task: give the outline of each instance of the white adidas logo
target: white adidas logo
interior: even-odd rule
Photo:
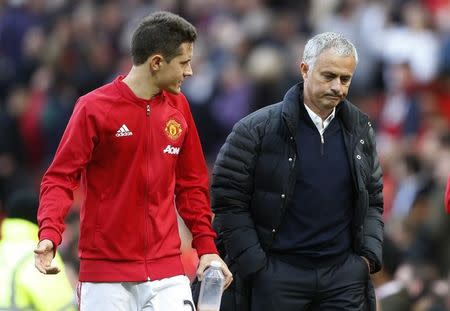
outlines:
[[[129,130],[125,124],[123,124],[117,131],[115,135],[117,137],[130,136],[134,134]]]

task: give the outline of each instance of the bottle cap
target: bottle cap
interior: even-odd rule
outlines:
[[[222,265],[220,261],[214,260],[212,262],[211,260],[210,266],[213,267],[217,268],[221,268]]]

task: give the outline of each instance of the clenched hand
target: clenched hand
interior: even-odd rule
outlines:
[[[221,264],[221,268],[222,272],[224,275],[225,279],[224,286],[224,290],[232,283],[233,279],[233,278],[232,274],[223,260],[216,254],[205,254],[200,257],[199,265],[196,273],[199,280],[202,281],[204,276],[204,272],[210,265],[212,261],[219,261]]]

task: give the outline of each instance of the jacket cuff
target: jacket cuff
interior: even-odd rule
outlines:
[[[374,255],[373,254],[369,252],[365,252],[362,256],[364,256],[369,262],[369,273],[372,274],[377,272],[380,270],[380,266],[378,265]]]
[[[204,236],[194,239],[192,245],[193,243],[193,248],[195,248],[197,252],[199,259],[202,255],[207,254],[218,254],[218,251],[215,244],[213,236]]]
[[[47,239],[53,242],[54,254],[56,251],[57,246],[61,243],[62,238],[60,234],[55,230],[50,228],[44,228],[39,231],[39,241],[41,241]]]

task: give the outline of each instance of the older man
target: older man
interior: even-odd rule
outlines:
[[[292,87],[286,94],[282,102],[264,108],[246,117],[237,123],[221,150],[214,167],[212,188],[213,210],[216,215],[215,225],[219,235],[219,244],[233,272],[237,272],[236,282],[225,294],[222,310],[278,310],[282,311],[315,310],[366,310],[375,306],[373,288],[370,283],[369,274],[379,271],[381,263],[383,225],[382,174],[375,146],[374,132],[367,116],[345,99],[358,61],[357,52],[353,44],[341,35],[333,33],[321,33],[307,42],[300,68],[303,82]]]

